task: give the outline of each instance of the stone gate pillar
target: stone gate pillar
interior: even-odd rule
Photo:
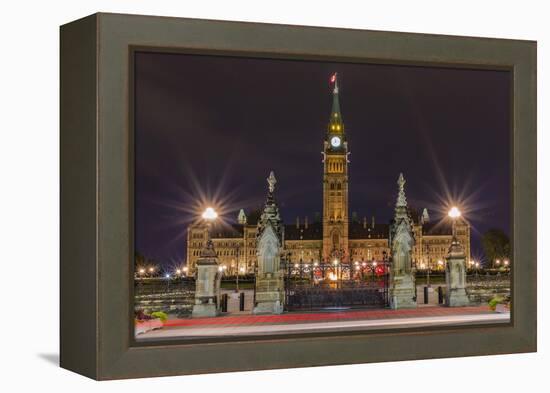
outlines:
[[[446,276],[446,306],[453,307],[468,306],[470,302],[466,292],[466,257],[462,246],[456,236],[456,231],[453,224],[453,238],[446,260],[446,266],[445,270]]]
[[[274,192],[276,180],[273,171],[267,179],[269,185],[269,189],[265,205],[261,216],[258,222],[257,235],[257,258],[258,268],[256,274],[256,301],[253,310],[253,314],[279,314],[283,312],[284,296],[284,273],[281,268],[280,263],[280,256],[282,251],[283,229],[282,223],[274,197]]]
[[[414,243],[414,236],[412,228],[412,223],[408,213],[407,203],[404,190],[405,180],[401,173],[397,182],[399,191],[395,209],[395,213],[394,220],[391,226],[390,233],[391,262],[389,290],[390,300],[390,307],[393,309],[408,308],[414,308],[417,306],[416,297],[415,278],[412,266],[412,254]]]
[[[196,278],[195,301],[192,312],[192,317],[214,317],[220,315],[220,294],[221,274],[219,267],[218,259],[211,240],[209,238],[206,248],[202,250],[200,258],[196,264],[197,274]]]

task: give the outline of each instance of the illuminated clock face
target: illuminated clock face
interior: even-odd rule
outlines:
[[[334,147],[339,147],[341,143],[341,139],[339,137],[335,136],[331,138],[331,145]]]

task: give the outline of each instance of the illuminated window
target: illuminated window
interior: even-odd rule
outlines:
[[[340,125],[337,125],[336,128],[338,130],[340,130]]]

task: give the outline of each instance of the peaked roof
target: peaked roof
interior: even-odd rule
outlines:
[[[315,222],[313,223],[307,225],[309,226],[301,225],[298,229],[295,224],[293,225],[291,224],[285,225],[285,240],[322,240],[323,236],[322,228],[322,224],[319,222]]]
[[[349,239],[357,240],[358,239],[387,239],[389,235],[389,224],[381,223],[376,223],[373,227],[370,223],[365,226],[361,223],[355,222],[350,222],[348,228]]]

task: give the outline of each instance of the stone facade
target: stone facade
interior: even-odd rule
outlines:
[[[252,225],[253,218],[249,216],[247,225],[234,224],[223,227],[219,225],[213,227],[212,235],[219,263],[226,266],[229,274],[237,273],[237,265],[249,274],[253,273],[257,262],[256,249],[256,237],[257,221]],[[413,248],[413,264],[417,270],[423,270],[429,267],[433,270],[444,271],[444,265],[438,262],[445,262],[452,239],[452,232],[450,223],[415,222],[415,212],[410,210],[413,221],[413,231],[416,242]],[[284,225],[285,237],[283,247],[283,256],[289,255],[292,263],[311,263],[322,260],[323,244],[322,222],[309,223],[305,217],[298,223]],[[360,262],[373,260],[381,261],[385,255],[390,255],[389,238],[389,224],[372,224],[365,219],[364,222],[349,222],[349,259]],[[205,240],[205,230],[202,223],[189,226],[187,236],[188,241],[187,258],[189,268],[193,273]],[[457,237],[463,246],[466,260],[470,261],[470,227],[463,219],[457,223]]]

